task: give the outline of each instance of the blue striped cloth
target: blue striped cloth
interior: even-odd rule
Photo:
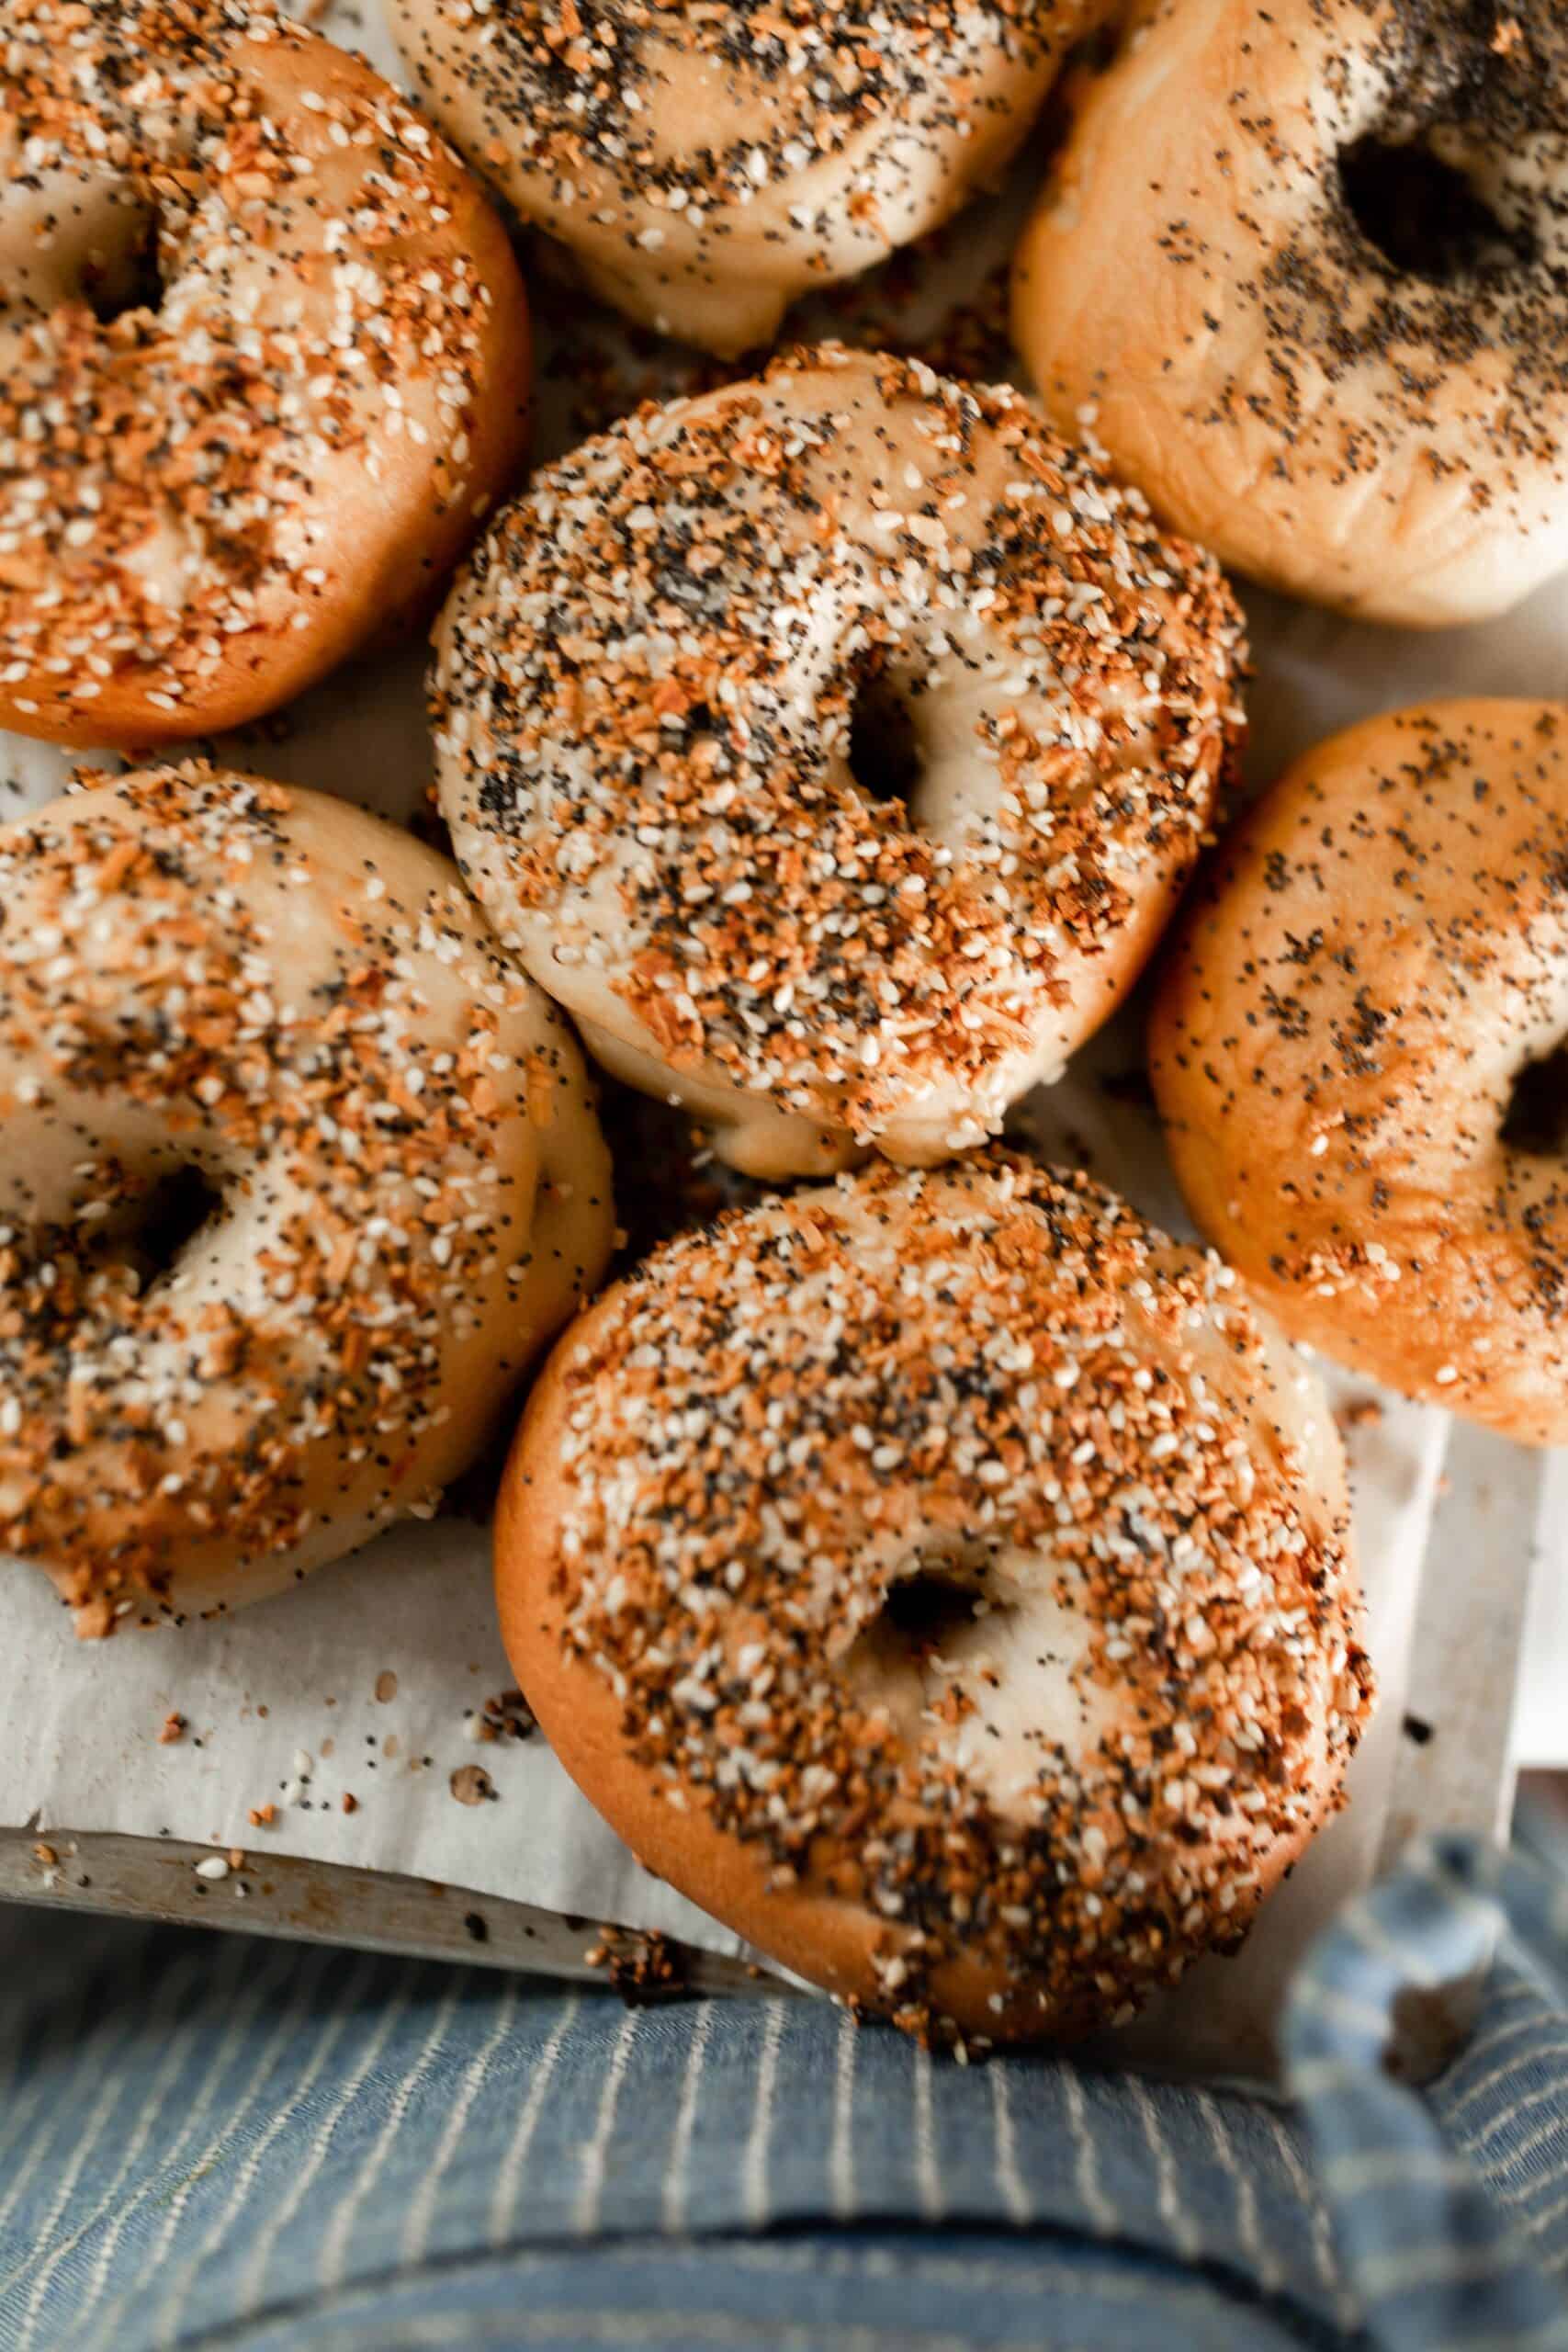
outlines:
[[[1527,1863],[1456,1841],[1427,1848],[1345,1916],[1303,1967],[1286,2025],[1292,2105],[1019,2057],[965,2069],[817,2004],[781,1996],[626,2011],[609,1994],[345,1953],[13,1914],[0,1923],[0,2346],[6,2352],[531,2346],[790,2352],[1196,2352],[1378,2344],[1396,2352],[1568,2347],[1568,2023],[1562,2003],[1568,1897]],[[1380,2067],[1394,2003],[1415,1985],[1482,1971],[1479,2013],[1465,2047],[1420,2094]]]

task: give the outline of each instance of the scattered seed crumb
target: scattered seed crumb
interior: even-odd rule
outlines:
[[[1369,1397],[1355,1400],[1340,1408],[1335,1417],[1341,1432],[1379,1426],[1384,1418],[1384,1407],[1378,1400]]]
[[[399,1678],[395,1672],[389,1669],[381,1672],[378,1677],[374,1686],[374,1695],[377,1702],[383,1704],[389,1703],[397,1697],[399,1687]]]
[[[187,1720],[177,1712],[172,1711],[165,1715],[157,1736],[159,1745],[171,1745],[179,1743],[187,1727]]]
[[[520,1689],[509,1689],[485,1699],[480,1720],[488,1728],[488,1736],[493,1739],[529,1740],[538,1730],[537,1720]]]
[[[58,1865],[59,1856],[55,1849],[46,1843],[39,1842],[34,1845],[31,1850],[34,1859],[47,1867],[54,1867]]]
[[[230,1875],[230,1863],[223,1855],[213,1854],[205,1858],[195,1865],[195,1873],[199,1879],[212,1883],[220,1882]]]
[[[684,1993],[690,1986],[683,1955],[663,1934],[602,1926],[598,1940],[584,1955],[587,1966],[606,1971],[610,1984],[627,2007],[633,2008]]]
[[[341,1809],[344,1815],[353,1815],[359,1809],[357,1798],[350,1792],[344,1792],[341,1801]]]
[[[251,1826],[257,1827],[270,1826],[276,1822],[277,1808],[273,1803],[269,1802],[260,1806],[249,1809],[248,1817]]]
[[[471,1912],[464,1916],[464,1928],[470,1939],[480,1944],[488,1942],[490,1936],[488,1923],[482,1915],[477,1912]]]
[[[497,1793],[488,1773],[479,1766],[469,1764],[455,1769],[450,1777],[449,1785],[451,1793],[457,1802],[471,1806],[496,1799]]]

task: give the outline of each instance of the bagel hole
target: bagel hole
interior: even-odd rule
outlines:
[[[1012,1604],[991,1596],[984,1565],[969,1567],[940,1560],[898,1577],[890,1584],[879,1611],[859,1638],[886,1655],[889,1650],[918,1662],[932,1656],[958,1656],[986,1626],[998,1627],[1013,1613]]]
[[[953,1638],[974,1624],[982,1596],[975,1580],[934,1566],[897,1579],[889,1587],[878,1623],[904,1647],[918,1654],[941,1653]]]
[[[847,761],[856,786],[866,797],[880,804],[898,803],[907,807],[919,785],[922,764],[915,727],[905,701],[885,679],[874,679],[863,685],[852,711]]]
[[[160,264],[158,216],[150,209],[137,213],[132,232],[113,253],[85,261],[81,271],[81,296],[99,323],[107,327],[132,312],[156,312],[161,307],[165,291]]]
[[[1420,143],[1393,143],[1368,135],[1340,152],[1338,165],[1343,198],[1360,235],[1400,272],[1438,285],[1450,285],[1528,262],[1535,249],[1529,232],[1506,225],[1460,170]]]
[[[136,1232],[135,1252],[144,1281],[152,1281],[173,1270],[190,1244],[221,1208],[222,1193],[200,1168],[186,1164],[158,1177],[143,1201]]]
[[[1005,1650],[1016,1607],[990,1595],[984,1559],[970,1563],[942,1557],[896,1577],[886,1588],[876,1613],[858,1630],[844,1662],[847,1678],[865,1704],[886,1708],[908,1739],[921,1738],[928,1709],[941,1700],[952,1675],[961,1676],[984,1663],[992,1689],[998,1688],[995,1670],[998,1650]]]
[[[1544,1057],[1527,1062],[1515,1076],[1501,1128],[1501,1142],[1518,1152],[1536,1157],[1562,1157],[1568,1151],[1568,1043],[1567,1039]]]

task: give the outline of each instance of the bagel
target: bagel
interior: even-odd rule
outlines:
[[[141,746],[236,727],[298,694],[372,637],[424,616],[489,503],[518,467],[526,430],[529,344],[524,293],[503,230],[475,183],[391,87],[343,50],[240,0],[7,0],[0,41],[0,728],[76,744]]]
[[[497,1602],[512,1663],[561,1764],[644,1862],[761,1950],[818,1984],[915,2030],[996,2040],[1070,2035],[1118,2021],[1201,1951],[1228,1949],[1330,1810],[1371,1703],[1338,1436],[1321,1388],[1220,1261],[1168,1241],[1100,1188],[993,1153],[937,1174],[875,1169],[736,1214],[664,1248],[568,1330],[538,1382],[504,1476],[496,1528]]]
[[[1295,1335],[1412,1396],[1432,1399],[1529,1443],[1568,1443],[1568,704],[1474,700],[1422,705],[1358,725],[1304,755],[1224,844],[1162,973],[1152,1016],[1150,1071],[1176,1173],[1198,1223]]]
[[[389,0],[389,20],[419,95],[457,146],[527,220],[568,248],[593,292],[642,323],[728,356],[773,340],[786,306],[798,296],[865,270],[939,224],[998,176],[1028,130],[1065,52],[1099,0],[928,0],[919,12],[893,12],[862,0],[827,10],[740,0],[694,9],[664,0]]]
[[[86,1636],[112,1632],[121,1621],[221,1612],[280,1589],[407,1513],[423,1516],[491,1432],[528,1360],[598,1280],[611,1244],[609,1171],[579,1055],[547,999],[502,968],[450,865],[385,822],[336,800],[195,765],[102,780],[0,831],[0,1548],[50,1573]]]
[[[1568,14],[1546,0],[1134,0],[1109,69],[1077,78],[1067,139],[1017,253],[1013,334],[1052,414],[1080,428],[1087,414],[1114,469],[1144,490],[1159,517],[1261,582],[1366,619],[1427,628],[1478,620],[1507,609],[1568,560]]]
[[[905,1162],[932,1162],[996,1133],[1010,1102],[1061,1068],[1133,986],[1195,860],[1241,731],[1242,620],[1213,561],[1154,530],[1143,505],[1009,390],[964,388],[917,364],[830,346],[784,356],[759,379],[641,412],[542,471],[477,549],[438,623],[434,684],[438,789],[460,865],[502,939],[573,1016],[593,1055],[631,1085],[678,1100],[714,1128],[718,1154],[752,1175],[824,1173],[876,1149]]]

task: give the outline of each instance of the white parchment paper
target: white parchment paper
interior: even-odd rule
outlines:
[[[734,1951],[735,1940],[638,1868],[571,1788],[540,1740],[474,1744],[474,1718],[513,1680],[492,1624],[484,1528],[446,1516],[396,1531],[298,1591],[220,1624],[78,1646],[49,1586],[24,1569],[0,1566],[0,1824],[174,1837],[409,1874]],[[1352,1774],[1352,1802],[1275,1899],[1241,1961],[1201,1967],[1141,2037],[1145,2049],[1211,2065],[1273,2007],[1287,1964],[1343,1894],[1370,1876],[1382,1844],[1403,1714],[1441,1712],[1439,1691],[1408,1690],[1410,1635],[1424,1577],[1472,1570],[1428,1557],[1427,1539],[1449,1424],[1437,1410],[1387,1398],[1349,1432],[1360,1553],[1383,1702]],[[1249,702],[1255,781],[1336,727],[1422,695],[1464,692],[1568,696],[1568,582],[1500,624],[1426,638],[1355,626],[1261,595],[1248,596],[1258,669]],[[341,793],[401,819],[417,808],[431,775],[421,691],[423,648],[352,668],[277,720],[215,748],[236,766]],[[1064,1084],[1028,1105],[1026,1126],[1056,1156],[1085,1162],[1170,1228],[1187,1227],[1150,1114],[1138,1102],[1142,1013],[1136,1005],[1080,1057]],[[693,357],[620,333],[582,298],[545,294],[538,454],[547,456],[581,437],[585,405],[605,410],[694,378]],[[820,304],[800,330],[905,343],[926,335],[955,300],[971,303],[1007,251],[1028,168],[1010,194],[964,217],[928,254],[897,264],[862,293]],[[20,814],[58,789],[75,757],[0,736],[0,817]],[[339,3],[323,28],[399,74],[374,2]],[[468,1804],[453,1793],[453,1776],[476,1762],[490,1776],[494,1798]],[[159,1728],[172,1712],[187,1725],[177,1744],[159,1745]],[[1368,1403],[1366,1384],[1338,1381],[1342,1403]],[[1491,1564],[1489,1574],[1525,1574],[1525,1564]]]

